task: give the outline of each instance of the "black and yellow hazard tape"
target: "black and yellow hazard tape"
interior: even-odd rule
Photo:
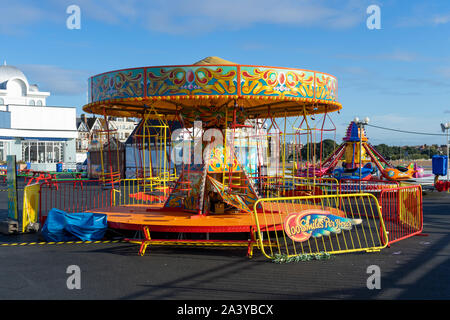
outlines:
[[[80,241],[50,242],[30,242],[8,243],[0,243],[0,247],[9,246],[29,246],[38,245],[36,246],[43,245],[54,245],[75,244],[101,244],[122,243],[128,243],[128,241],[122,240],[102,240],[100,241]]]

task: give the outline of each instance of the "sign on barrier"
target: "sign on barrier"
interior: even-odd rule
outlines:
[[[421,233],[423,228],[423,217],[422,194],[422,189],[420,185],[412,185],[390,189],[382,190],[380,203],[381,203],[383,219],[384,219],[389,236],[389,244],[412,236]]]
[[[323,253],[332,254],[363,251],[377,251],[387,246],[387,234],[377,199],[372,194],[347,194],[345,195],[311,196],[301,197],[267,198],[258,200],[255,204],[253,212],[257,229],[259,247],[267,258],[274,259],[279,255],[289,257],[307,254],[319,254]]]

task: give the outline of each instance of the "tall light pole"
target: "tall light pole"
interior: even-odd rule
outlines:
[[[368,124],[370,120],[368,117],[364,118],[364,120],[361,120],[357,117],[355,117],[354,120],[355,124],[357,124],[359,129],[359,140],[360,146],[359,159],[360,157],[359,164],[359,191],[361,194],[362,190],[362,141],[363,131],[364,125],[367,125]]]
[[[448,123],[441,123],[441,128],[442,132],[448,131],[447,132],[447,168],[447,184],[449,181],[449,145],[450,143],[449,136],[450,122],[446,122]]]

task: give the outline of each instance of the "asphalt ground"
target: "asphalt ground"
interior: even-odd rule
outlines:
[[[242,300],[269,301],[305,300],[445,300],[450,299],[450,193],[427,192],[424,196],[424,224],[423,235],[402,240],[379,252],[369,253],[355,253],[336,255],[326,260],[279,264],[269,261],[256,248],[252,259],[246,258],[246,248],[154,247],[148,247],[146,256],[138,256],[138,245],[127,243],[16,245],[0,245],[0,300],[171,300],[181,304],[183,300],[206,301]],[[18,243],[39,241],[38,234],[0,235],[0,243]],[[79,266],[81,289],[69,289],[67,283],[71,274],[66,271],[70,265]],[[367,269],[371,266],[378,266],[380,271],[380,288],[368,289],[367,282],[372,273]],[[7,205],[7,192],[0,192],[0,216],[5,216]]]

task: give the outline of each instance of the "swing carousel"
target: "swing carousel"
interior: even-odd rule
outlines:
[[[133,138],[136,162],[136,189],[120,196],[152,199],[135,204],[115,204],[109,207],[93,210],[107,215],[108,225],[112,228],[143,231],[144,238],[135,242],[141,244],[140,254],[144,254],[147,245],[160,244],[247,246],[249,256],[255,243],[255,219],[271,202],[257,202],[263,198],[290,196],[314,195],[316,188],[308,183],[298,183],[299,172],[307,176],[304,169],[300,169],[298,156],[302,139],[313,142],[312,132],[324,132],[324,124],[330,113],[340,110],[342,106],[337,100],[337,78],[325,73],[300,69],[236,64],[216,57],[209,57],[191,65],[158,66],[125,69],[103,73],[89,78],[89,103],[83,107],[84,112],[111,117],[129,117],[140,118],[141,122]],[[247,240],[210,239],[210,234],[243,233],[250,235]],[[149,234],[160,233],[178,233],[177,239],[153,239]],[[273,218],[272,231],[281,228],[285,217],[279,214]],[[184,239],[179,234],[206,234],[204,239]],[[103,165],[102,177],[113,176],[113,172],[108,172],[108,165]],[[319,128],[309,125],[316,117],[321,117]]]

